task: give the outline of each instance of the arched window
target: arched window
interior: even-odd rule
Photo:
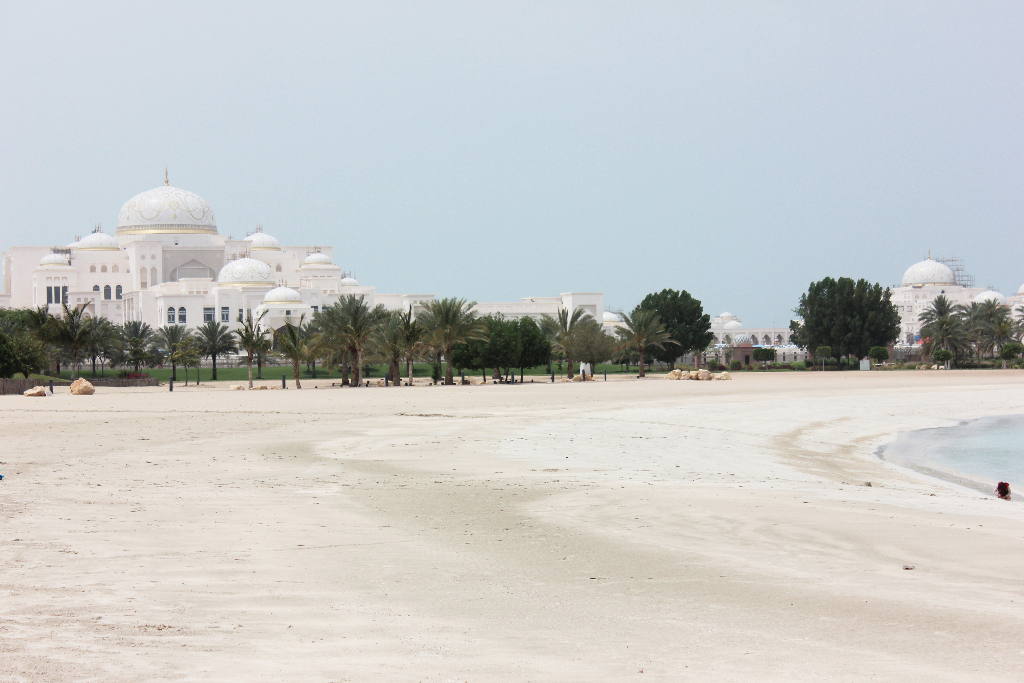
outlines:
[[[175,324],[175,310],[172,306],[167,309],[167,320],[168,324]]]
[[[107,267],[106,265],[102,265],[100,271],[100,272],[105,273],[107,272]]]
[[[182,324],[186,323],[186,309],[183,307],[178,307],[178,324]]]
[[[769,336],[768,335],[764,335],[763,340],[763,345],[766,346],[770,346],[771,344],[771,340]]]
[[[94,285],[92,289],[92,291],[97,292],[101,291],[99,285]]]
[[[111,267],[111,272],[113,273],[117,273],[119,272],[119,268],[116,264]]]
[[[155,286],[158,282],[157,275],[157,271],[155,267],[150,268],[150,284]]]
[[[282,272],[282,268],[281,264],[277,264],[276,267],[276,272]]]
[[[96,272],[96,268],[95,264],[91,264],[89,270],[90,273],[94,273]]]
[[[140,274],[140,288],[145,290],[148,286],[147,281],[147,272],[145,268],[142,268]]]
[[[117,285],[115,289],[115,298],[119,300],[122,299],[122,287],[121,285]]]
[[[105,285],[103,291],[105,300],[110,300],[111,298],[111,288],[109,285]]]

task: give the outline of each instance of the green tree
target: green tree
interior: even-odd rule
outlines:
[[[450,385],[454,384],[452,349],[456,344],[487,336],[487,327],[472,310],[475,303],[459,298],[445,298],[440,300],[436,299],[426,303],[423,324],[444,354],[446,362],[445,384]]]
[[[947,370],[949,367],[949,363],[954,356],[952,352],[943,348],[941,348],[933,352],[932,356],[936,363],[944,364]]]
[[[185,369],[185,386],[188,386],[188,369],[192,367],[197,367],[197,375],[196,384],[199,384],[199,373],[198,368],[201,358],[201,349],[194,337],[189,333],[177,343],[171,352],[171,356],[175,364],[180,365]]]
[[[214,321],[208,321],[196,329],[196,337],[202,356],[211,358],[212,364],[212,380],[217,380],[217,357],[238,352],[238,347],[235,335],[227,326]]]
[[[1001,347],[999,354],[1002,361],[1002,368],[1006,369],[1007,365],[1007,361],[1013,360],[1024,353],[1024,346],[1018,342],[1014,341],[1005,344]]]
[[[120,337],[125,356],[124,360],[126,364],[131,364],[137,373],[141,371],[141,366],[152,362],[154,358],[152,346],[156,334],[149,325],[140,321],[127,321],[120,327]]]
[[[638,305],[631,314],[622,314],[624,326],[618,330],[621,346],[627,348],[634,348],[638,351],[640,369],[639,376],[645,378],[644,355],[646,350],[662,348],[667,344],[675,344],[654,311],[641,309]]]
[[[262,321],[266,314],[265,310],[255,320],[249,312],[243,319],[241,313],[237,319],[241,326],[237,333],[239,346],[245,351],[248,371],[248,388],[253,389],[252,367],[254,358],[259,354],[264,354],[268,353],[272,344],[262,327]]]
[[[370,309],[362,296],[349,295],[337,301],[334,305],[325,308],[320,312],[321,324],[329,343],[345,348],[349,352],[343,356],[346,362],[344,368],[351,366],[353,386],[360,386],[363,356],[377,327],[388,313],[382,304]],[[347,369],[343,369],[343,374],[347,374]]]
[[[520,380],[523,380],[525,367],[536,367],[548,363],[551,357],[551,344],[549,339],[535,319],[525,316],[517,321],[519,341],[519,354],[516,364],[520,369]],[[614,348],[614,340],[609,338]]]
[[[936,350],[942,350],[950,352],[953,357],[968,350],[970,345],[969,329],[963,317],[962,309],[957,309],[944,295],[940,295],[920,314],[919,319],[922,324],[920,333],[923,339],[922,350],[925,355],[934,355]]]
[[[15,348],[14,343],[10,335],[0,329],[0,378],[11,378],[18,371],[19,365],[18,355]]]
[[[807,292],[801,296],[796,312],[801,319],[791,323],[792,338],[796,344],[807,350],[826,345],[831,347],[836,359],[851,356],[859,358],[865,357],[872,346],[883,346],[895,341],[899,333],[900,319],[896,307],[892,304],[890,290],[862,279],[855,281],[850,278],[826,278],[817,282],[812,282]]]
[[[882,346],[876,346],[869,349],[868,357],[875,361],[876,363],[880,364],[889,359],[890,355],[888,349]]]
[[[413,363],[416,356],[421,351],[426,334],[426,330],[414,319],[411,307],[400,316],[400,326],[402,337],[402,346],[404,359],[407,363],[408,383],[413,384]]]
[[[188,335],[187,328],[183,325],[175,324],[173,325],[165,325],[158,330],[155,335],[156,344],[160,346],[166,358],[170,361],[172,368],[172,373],[171,377],[172,381],[177,381],[176,368],[177,370],[177,363],[173,354],[176,345]]]
[[[546,314],[541,318],[540,325],[542,330],[548,335],[554,356],[565,357],[567,364],[567,376],[570,380],[574,375],[574,359],[578,359],[577,350],[577,338],[587,320],[594,320],[591,316],[582,309],[577,308],[570,313],[567,309],[560,308],[555,318]]]
[[[50,340],[67,351],[71,360],[71,377],[75,380],[75,373],[83,350],[91,343],[96,327],[96,320],[85,316],[84,311],[85,305],[69,308],[65,302],[62,306],[62,315],[51,319],[44,328]]]
[[[401,376],[399,365],[404,349],[404,340],[402,326],[402,314],[397,311],[389,311],[383,318],[380,325],[375,330],[372,339],[374,348],[384,359],[387,364],[391,383],[395,386],[401,386]]]
[[[296,389],[301,389],[300,374],[301,365],[308,352],[307,340],[303,330],[304,314],[300,318],[297,326],[286,319],[283,327],[273,331],[275,343],[279,353],[289,360],[292,364]]]
[[[776,357],[776,350],[772,348],[762,347],[758,347],[753,349],[752,355],[754,360],[762,363],[764,368],[766,369],[768,363],[775,361]]]
[[[825,345],[817,347],[814,353],[815,359],[820,359],[822,363],[822,370],[824,370],[825,361],[832,356],[833,350],[830,346]]]
[[[640,304],[641,309],[655,311],[675,344],[651,350],[651,355],[656,359],[668,364],[674,369],[675,360],[680,356],[707,348],[714,338],[714,334],[710,331],[711,319],[709,315],[704,313],[701,302],[693,298],[688,292],[665,289],[660,292],[647,295]]]

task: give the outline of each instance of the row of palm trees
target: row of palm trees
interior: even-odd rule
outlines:
[[[179,365],[187,369],[198,366],[201,359],[211,359],[213,380],[217,379],[218,360],[241,353],[248,368],[248,383],[252,388],[254,362],[260,365],[276,355],[285,359],[292,365],[296,387],[301,388],[300,371],[303,364],[315,372],[317,362],[331,373],[341,367],[342,383],[359,387],[363,382],[362,369],[369,361],[386,363],[393,382],[401,376],[400,365],[404,360],[411,383],[413,361],[423,359],[438,367],[445,362],[444,383],[454,385],[453,346],[476,340],[487,340],[487,325],[472,309],[475,303],[457,297],[428,301],[415,320],[412,311],[387,311],[383,305],[369,306],[362,296],[348,296],[321,310],[312,320],[286,321],[280,329],[269,329],[264,323],[264,315],[239,317],[237,330],[212,320],[193,330],[173,323],[156,329],[138,320],[115,325],[105,318],[90,318],[81,307],[63,306],[62,315],[52,316],[42,308],[25,311],[23,332],[51,353],[40,353],[31,372],[38,372],[54,360],[71,365],[72,380],[81,364],[91,359],[95,376],[97,363],[139,371],[144,367],[169,364],[175,382]],[[644,374],[644,351],[673,343],[656,314],[638,308],[622,316],[624,324],[616,339],[607,336],[595,320],[581,310],[560,310],[557,316],[544,316],[540,326],[550,339],[554,355],[568,360],[570,378],[574,361],[605,362],[621,352],[634,352],[639,356],[640,374]]]
[[[936,351],[943,350],[950,352],[957,359],[993,357],[1007,344],[1020,341],[1024,334],[1024,318],[1014,318],[1010,307],[993,300],[955,305],[944,296],[940,294],[920,316],[922,344],[922,352],[927,356],[933,356]]]

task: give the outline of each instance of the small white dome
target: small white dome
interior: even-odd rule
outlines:
[[[94,232],[85,237],[77,243],[77,248],[83,251],[87,250],[100,251],[116,251],[120,249],[117,240],[112,236],[99,232]]]
[[[268,291],[263,300],[263,304],[301,304],[301,298],[299,292],[293,289],[287,287],[281,286]]]
[[[245,241],[249,241],[251,250],[281,250],[280,242],[275,238],[261,231],[259,231],[245,238]]]
[[[321,253],[314,253],[307,256],[304,260],[304,265],[332,265],[331,258],[325,254]]]
[[[603,314],[603,322],[608,323],[615,323],[620,322],[619,316],[611,311],[605,311]]]
[[[734,336],[733,339],[733,344],[736,345],[751,344],[752,342],[751,338],[747,335],[742,333]]]
[[[1006,297],[1000,293],[993,290],[990,290],[983,292],[974,297],[973,301],[979,303],[987,301],[995,301],[1000,304],[1005,303]]]
[[[66,256],[56,253],[51,253],[41,257],[39,264],[41,266],[69,266],[69,261]]]
[[[729,312],[724,312],[717,317],[727,320],[733,320],[737,319],[737,317]]]
[[[1019,295],[1024,295],[1024,284],[1022,284],[1018,290],[1017,293]]]
[[[124,204],[118,217],[117,232],[126,234],[141,233],[213,233],[217,233],[214,215],[208,203],[195,193],[165,185],[137,195]]]
[[[346,287],[347,286],[357,286],[359,285],[358,281],[351,277],[347,277],[340,280],[340,286]]]
[[[274,274],[270,266],[263,262],[250,258],[243,258],[227,263],[219,273],[217,279],[220,285],[259,286],[271,286],[275,283]]]
[[[724,329],[730,330],[739,329],[743,329],[743,325],[738,319],[733,319],[728,322],[724,325]]]
[[[957,285],[956,277],[952,269],[945,265],[929,258],[913,265],[905,271],[902,281],[902,286],[923,285]]]

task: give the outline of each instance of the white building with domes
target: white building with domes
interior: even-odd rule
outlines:
[[[63,247],[12,247],[3,253],[3,287],[0,291],[0,307],[21,308],[44,306],[54,315],[62,314],[62,303],[83,307],[89,317],[104,317],[117,324],[138,319],[156,328],[169,324],[182,324],[192,328],[214,320],[237,330],[239,316],[265,314],[264,325],[279,328],[287,318],[296,323],[304,313],[307,319],[346,295],[362,296],[370,306],[381,304],[392,310],[413,310],[434,298],[433,294],[378,294],[372,286],[362,285],[334,262],[332,246],[287,246],[261,229],[239,240],[219,233],[212,207],[197,194],[169,185],[165,177],[165,184],[132,197],[121,207],[114,236],[97,230]],[[510,317],[556,314],[559,307],[581,308],[598,318],[603,310],[602,293],[569,293],[557,297],[525,298],[518,302],[477,304],[477,313],[501,313]]]

